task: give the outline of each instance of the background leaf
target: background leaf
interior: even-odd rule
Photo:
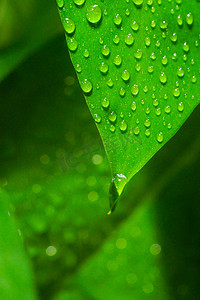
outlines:
[[[17,229],[13,220],[12,211],[12,207],[8,208],[7,204],[10,200],[8,195],[0,188],[0,271],[0,299],[36,299],[32,283],[32,275],[30,271],[30,267],[24,252],[22,248],[21,231]]]
[[[110,200],[111,212],[115,208],[118,198],[121,194],[126,184],[144,165],[177,131],[200,101],[199,92],[199,34],[200,22],[199,18],[200,4],[197,0],[190,3],[179,1],[162,2],[148,1],[108,1],[72,1],[57,1],[63,25],[67,35],[66,39],[73,63],[78,73],[81,86],[86,96],[87,102],[101,135],[110,163],[113,176],[110,191]]]
[[[24,4],[24,0],[12,1],[12,3],[6,0],[0,2],[0,26],[1,30],[0,45],[0,81],[4,79],[7,75],[32,53],[56,35],[61,31],[61,26],[56,11],[54,2],[50,2],[46,0],[42,2],[32,0]]]

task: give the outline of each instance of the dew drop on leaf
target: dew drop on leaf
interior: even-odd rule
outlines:
[[[102,12],[100,7],[98,6],[100,5],[94,5],[89,7],[88,8],[86,14],[87,19],[89,23],[94,24],[96,24],[101,20],[102,16]]]
[[[178,105],[178,110],[179,112],[183,112],[184,108],[184,106],[183,102],[180,102]]]
[[[81,82],[81,87],[84,93],[89,94],[92,90],[93,87],[91,82],[87,79],[83,79],[85,80]]]
[[[160,143],[162,143],[164,139],[163,134],[161,131],[160,133],[158,133],[157,137],[157,141]]]
[[[74,39],[76,38],[69,38],[69,37],[66,39],[68,47],[70,51],[75,52],[76,51],[78,47],[78,42]]]
[[[63,26],[67,34],[71,34],[74,33],[75,29],[75,25],[73,21],[71,19],[67,18],[63,21]]]
[[[104,98],[101,102],[102,107],[104,108],[108,108],[110,103],[108,99],[106,98]]]
[[[193,23],[194,19],[193,20],[193,15],[190,13],[188,13],[186,17],[186,22],[190,27]]]
[[[131,91],[132,95],[137,96],[139,91],[138,85],[136,84],[135,84],[131,87]]]
[[[87,0],[73,0],[74,3],[78,6],[82,6],[85,2]]]
[[[120,122],[119,127],[122,132],[125,132],[127,129],[127,125],[125,121],[124,120]]]
[[[116,121],[117,117],[115,112],[113,110],[109,115],[109,120],[114,123]]]
[[[63,8],[64,4],[64,0],[57,0],[57,4],[59,8]]]
[[[125,82],[129,80],[130,79],[130,75],[129,71],[125,70],[124,70],[121,75],[121,77]]]

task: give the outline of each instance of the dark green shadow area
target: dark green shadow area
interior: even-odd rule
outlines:
[[[165,188],[162,189],[156,202],[154,215],[159,238],[162,246],[162,260],[164,267],[165,278],[171,291],[172,299],[183,300],[181,299],[191,300],[200,299],[200,212],[200,150],[196,159],[190,164],[171,178]],[[199,150],[200,148],[200,140],[199,142]]]

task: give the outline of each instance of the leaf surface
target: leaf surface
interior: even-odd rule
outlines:
[[[199,91],[200,70],[199,63],[200,5],[199,1],[155,1],[149,0],[117,1],[79,0],[69,1],[57,0],[61,17],[66,34],[66,39],[73,63],[78,73],[80,83],[86,98],[87,103],[99,130],[109,159],[112,173],[112,182],[110,188],[110,206],[112,212],[115,207],[118,199],[127,183],[177,131],[198,104],[200,100]]]

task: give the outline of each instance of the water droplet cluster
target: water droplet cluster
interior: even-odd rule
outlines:
[[[143,140],[154,139],[159,145],[168,139],[172,128],[177,126],[177,122],[181,123],[188,108],[198,101],[195,97],[195,93],[189,87],[189,83],[193,84],[195,90],[199,87],[200,71],[197,67],[198,62],[195,58],[199,52],[200,30],[199,21],[192,8],[186,12],[182,8],[182,0],[168,0],[164,1],[146,0],[127,0],[123,2],[124,11],[120,10],[121,4],[116,3],[115,10],[107,5],[105,1],[95,1],[91,2],[86,0],[73,0],[73,3],[65,4],[63,0],[56,0],[61,15],[66,36],[67,44],[72,56],[75,67],[80,79],[81,87],[87,98],[88,104],[94,118],[100,129],[123,137],[129,135],[138,150]]]

